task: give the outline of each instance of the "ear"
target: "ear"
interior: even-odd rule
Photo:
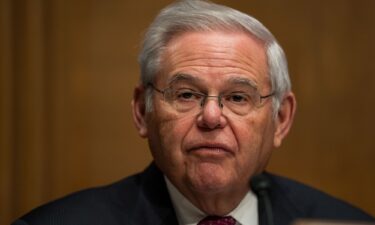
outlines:
[[[288,133],[293,122],[296,109],[296,100],[295,96],[292,92],[288,92],[284,97],[280,105],[279,110],[275,119],[276,127],[274,138],[274,147],[279,147],[284,139]]]
[[[131,101],[132,108],[132,112],[133,120],[140,136],[144,138],[147,137],[148,132],[146,118],[145,94],[145,89],[143,85],[139,85],[134,89],[132,103]]]

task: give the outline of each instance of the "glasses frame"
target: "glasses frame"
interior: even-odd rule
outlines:
[[[219,107],[223,109],[224,105],[222,102],[222,97],[226,95],[216,95],[218,96],[213,95],[209,95],[198,92],[195,92],[193,93],[202,97],[202,99],[200,103],[200,106],[203,107],[205,103],[207,98],[217,98]],[[154,90],[163,95],[163,99],[165,100],[166,99],[165,95],[167,90],[171,89],[171,87],[168,87],[162,90],[156,87],[155,86],[153,83],[148,83],[147,86],[149,86]],[[273,96],[275,95],[275,92],[271,92],[270,94],[266,95],[261,95],[258,93],[257,93],[259,97],[259,105],[256,105],[257,108],[260,108],[262,105],[262,100]]]

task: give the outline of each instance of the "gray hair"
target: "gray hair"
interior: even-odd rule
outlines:
[[[237,10],[225,6],[202,0],[182,0],[174,3],[163,9],[155,19],[146,32],[142,48],[138,59],[141,69],[141,83],[146,87],[147,84],[153,82],[156,74],[161,70],[161,56],[169,41],[178,34],[191,31],[215,31],[219,30],[232,31],[240,31],[248,33],[254,36],[264,42],[267,59],[269,76],[272,89],[275,94],[273,100],[273,105],[274,115],[276,115],[281,103],[283,97],[285,93],[291,90],[291,84],[288,72],[287,61],[283,50],[269,30],[256,19]],[[151,89],[147,87],[146,96],[146,110],[150,111],[152,107]]]

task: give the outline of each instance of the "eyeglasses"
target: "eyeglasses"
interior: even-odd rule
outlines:
[[[224,109],[224,106],[230,110],[234,113],[240,115],[245,115],[252,111],[253,109],[261,107],[263,105],[264,99],[268,98],[274,95],[274,93],[269,94],[263,96],[259,94],[256,88],[252,87],[242,88],[238,89],[234,89],[225,93],[221,95],[215,96],[204,94],[189,88],[180,88],[171,86],[163,90],[157,89],[151,82],[147,85],[151,87],[156,91],[163,95],[164,100],[170,104],[174,108],[179,112],[190,112],[194,111],[199,110],[205,105],[207,98],[217,98],[219,107]]]

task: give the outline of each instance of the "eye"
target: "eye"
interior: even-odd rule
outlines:
[[[175,91],[175,99],[177,100],[188,101],[192,101],[199,100],[201,98],[201,94],[198,93],[192,90],[188,89],[182,89]]]
[[[232,101],[239,102],[244,101],[245,100],[244,96],[240,95],[236,94],[238,95],[232,95],[231,97]]]
[[[178,98],[189,99],[193,97],[193,93],[191,92],[186,92],[188,91],[179,93]]]
[[[230,93],[232,94],[226,95],[225,100],[232,103],[239,104],[244,104],[249,102],[250,100],[250,99],[249,95],[248,95],[244,93]]]

